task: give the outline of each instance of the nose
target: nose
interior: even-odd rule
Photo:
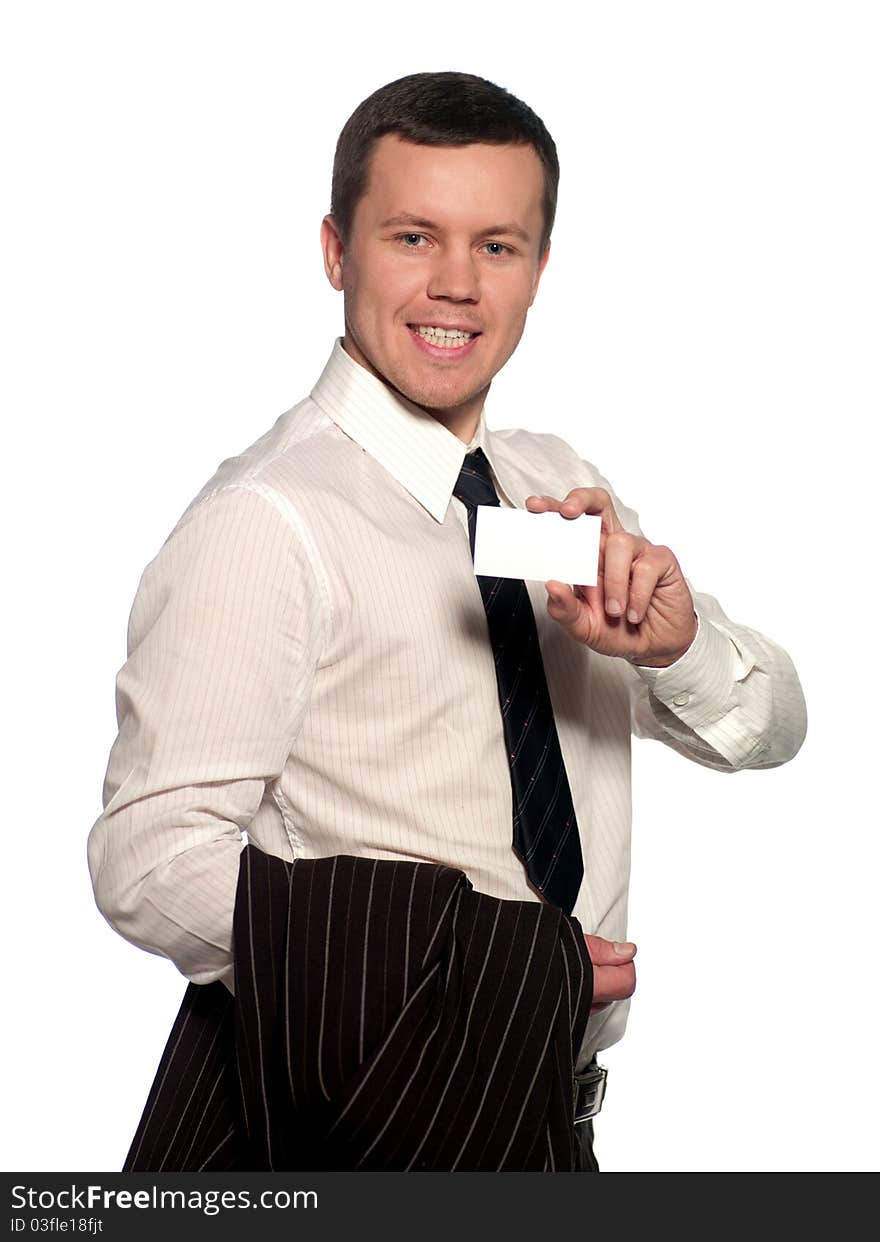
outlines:
[[[440,249],[431,268],[427,291],[429,297],[439,299],[444,298],[455,301],[478,302],[480,296],[479,275],[473,254],[467,246],[456,247],[447,246]]]

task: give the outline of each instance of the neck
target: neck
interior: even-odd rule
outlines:
[[[461,407],[445,410],[426,408],[426,412],[443,425],[465,445],[469,444],[476,432],[479,425],[482,403],[482,395],[475,409],[469,409]]]
[[[490,385],[460,405],[446,408],[433,408],[424,406],[414,401],[404,392],[398,389],[382,374],[375,368],[346,332],[342,340],[342,346],[346,353],[389,388],[431,416],[466,445],[470,442],[477,430],[484,402]]]

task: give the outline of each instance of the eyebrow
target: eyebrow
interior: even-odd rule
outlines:
[[[440,225],[426,218],[408,212],[404,212],[388,218],[381,222],[380,228],[403,225],[411,225],[442,232]],[[503,235],[516,237],[527,244],[531,241],[528,233],[518,225],[514,223],[506,223],[491,226],[479,231],[481,235]]]

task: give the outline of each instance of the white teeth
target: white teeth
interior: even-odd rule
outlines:
[[[442,348],[460,347],[464,343],[471,339],[474,334],[455,329],[445,329],[440,327],[419,325],[415,327],[416,333],[433,344]]]

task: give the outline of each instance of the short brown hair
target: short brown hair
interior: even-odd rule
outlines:
[[[355,109],[340,133],[334,157],[330,208],[344,245],[349,238],[358,202],[366,191],[371,153],[376,140],[386,133],[397,133],[410,142],[424,145],[459,146],[478,142],[531,145],[541,160],[544,180],[543,209],[544,224],[540,249],[543,254],[549,241],[555,217],[559,174],[559,165],[554,141],[539,117],[522,101],[502,87],[482,78],[459,71],[417,73],[403,77],[376,90]]]

